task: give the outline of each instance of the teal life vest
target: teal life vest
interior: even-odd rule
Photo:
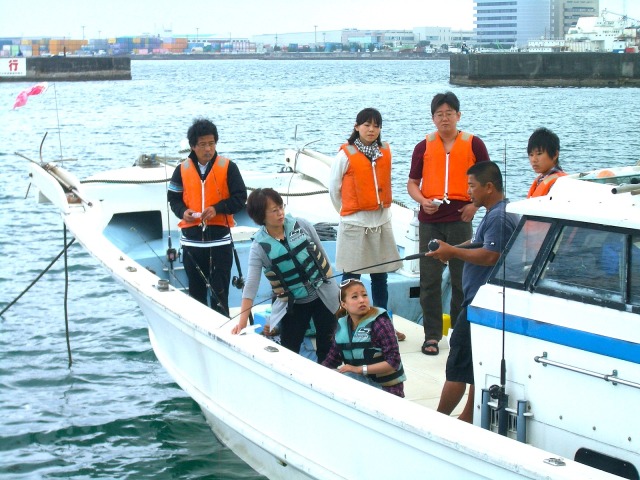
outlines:
[[[309,294],[308,288],[317,289],[320,283],[332,273],[330,263],[315,243],[311,241],[293,217],[287,214],[284,222],[285,238],[286,242],[280,242],[269,235],[264,227],[257,233],[254,239],[260,244],[271,261],[272,265],[264,268],[264,274],[270,282],[274,294],[284,300],[291,299],[290,295],[295,299],[306,298]]]
[[[389,316],[384,309],[373,307],[375,311],[371,316],[357,326],[355,330],[351,330],[348,316],[338,319],[338,324],[335,336],[335,340],[345,364],[356,366],[369,365],[385,361],[381,349],[372,344],[371,335],[373,324],[381,315]],[[399,369],[392,373],[379,375],[377,374],[369,374],[368,377],[383,386],[390,386],[406,381],[406,376],[401,362]]]

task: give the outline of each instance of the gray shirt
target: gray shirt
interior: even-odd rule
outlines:
[[[270,268],[272,263],[262,246],[254,240],[249,253],[247,276],[242,294],[243,298],[254,300],[257,294],[259,286],[263,268]],[[308,297],[296,300],[296,303],[307,303],[312,301],[319,297],[328,309],[332,312],[336,312],[339,307],[339,289],[334,278],[326,282],[321,283],[315,288],[311,288]],[[309,240],[315,243],[321,251],[324,256],[328,258],[317,233],[312,224],[302,218],[296,217],[298,224],[307,236]],[[286,312],[288,302],[277,298],[272,307],[271,322],[273,328]],[[261,229],[266,232],[266,228],[262,225]],[[332,276],[330,271],[328,276]]]

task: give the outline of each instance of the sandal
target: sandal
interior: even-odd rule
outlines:
[[[423,343],[421,350],[423,354],[427,355],[434,356],[439,354],[439,348],[438,341],[434,340],[428,340]],[[435,350],[430,350],[430,349],[434,349]]]
[[[399,342],[403,341],[406,339],[406,335],[403,333],[396,330],[396,335],[398,343]]]

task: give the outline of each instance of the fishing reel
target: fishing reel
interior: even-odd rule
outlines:
[[[240,290],[242,290],[243,289],[245,285],[245,281],[243,277],[234,276],[231,282],[233,286],[234,287]]]
[[[427,247],[430,252],[432,252],[438,250],[439,246],[440,246],[438,240],[434,239],[431,239],[428,243]]]
[[[497,400],[501,398],[504,394],[504,391],[500,385],[494,384],[489,387],[489,394],[492,399]]]
[[[167,249],[166,254],[168,261],[172,263],[176,261],[178,257],[177,250],[174,248],[171,247]]]

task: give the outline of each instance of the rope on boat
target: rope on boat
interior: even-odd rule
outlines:
[[[37,282],[55,263],[63,254],[64,256],[65,287],[64,292],[64,306],[65,328],[65,333],[68,355],[68,367],[72,367],[72,356],[71,352],[69,331],[68,312],[68,292],[69,288],[68,263],[67,251],[71,245],[75,242],[75,237],[67,243],[67,231],[66,224],[63,223],[64,231],[63,229],[64,248],[34,280],[11,302],[0,312],[0,316],[1,316],[18,301],[21,297],[29,291]]]
[[[68,311],[67,305],[68,303],[68,289],[69,285],[68,264],[67,247],[64,250],[64,264],[65,280],[64,303],[65,331],[66,342],[67,346],[68,356],[68,368],[72,367],[72,356],[71,352],[69,332]],[[66,225],[63,221],[63,234],[64,244],[67,245],[67,230]]]
[[[333,224],[325,222],[320,222],[313,225],[321,241],[327,241],[336,240],[337,236],[337,232],[335,228],[337,224]]]
[[[41,278],[55,263],[66,251],[75,241],[73,238],[69,243],[66,244],[64,248],[51,262],[21,293],[0,312],[0,316],[2,315],[10,308]]]
[[[309,192],[296,193],[282,192],[277,192],[280,196],[285,197],[312,196],[310,195],[326,194],[330,192],[326,189],[322,190],[318,190]],[[247,187],[248,192],[249,191],[253,191],[258,189],[254,187]],[[258,187],[261,188],[263,187]]]
[[[95,183],[118,184],[145,184],[162,183],[166,183],[170,181],[168,179],[154,180],[136,180],[138,181],[130,180],[116,180],[102,179],[104,180],[96,179],[90,180],[83,180],[79,182],[83,184],[87,183]]]
[[[92,179],[90,180],[83,180],[79,183],[85,184],[94,183],[117,184],[145,184],[166,183],[171,181],[167,179],[153,180],[121,180],[99,179]],[[325,194],[329,193],[328,189],[319,190],[308,192],[297,193],[281,192],[277,192],[283,197],[299,197]],[[411,208],[403,202],[394,199],[393,203],[405,208]],[[249,191],[257,190],[255,187],[247,187],[248,192]]]

